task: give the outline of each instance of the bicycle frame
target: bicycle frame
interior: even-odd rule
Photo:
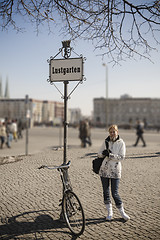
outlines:
[[[59,169],[61,179],[63,186],[63,193],[64,193],[69,190],[72,190],[72,188],[70,180],[68,173],[68,169]]]

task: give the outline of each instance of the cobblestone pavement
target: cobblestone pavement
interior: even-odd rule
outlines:
[[[118,240],[133,240],[148,239],[159,240],[160,238],[160,153],[160,135],[156,132],[144,134],[148,145],[146,148],[142,148],[141,144],[136,148],[131,146],[135,140],[135,133],[128,131],[123,131],[122,134],[127,146],[127,156],[123,163],[122,176],[120,187],[120,194],[123,201],[126,212],[131,218],[129,221],[125,222],[121,219],[115,206],[113,207],[114,215],[113,219],[110,223],[105,220],[106,210],[103,204],[102,189],[99,177],[91,171],[92,161],[102,142],[104,134],[103,130],[92,130],[93,146],[84,149],[80,148],[79,140],[75,138],[77,130],[70,130],[74,137],[69,139],[70,143],[67,153],[68,159],[72,162],[69,172],[73,188],[75,192],[79,197],[84,209],[86,220],[86,226],[83,235],[75,238],[65,224],[59,221],[60,208],[59,205],[59,199],[61,198],[62,188],[58,171],[43,169],[38,171],[38,167],[43,164],[52,165],[57,165],[62,163],[63,159],[63,150],[53,147],[47,147],[47,140],[41,144],[46,147],[35,153],[34,144],[30,156],[21,155],[21,159],[12,163],[0,165],[0,179],[1,183],[0,194],[0,239],[29,240],[39,239],[64,240],[83,239],[94,240]],[[15,152],[18,153],[18,148],[22,143],[18,142],[15,148]],[[2,149],[1,157],[9,150]],[[14,149],[11,154],[14,155]]]

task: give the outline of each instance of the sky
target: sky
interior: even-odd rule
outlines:
[[[48,34],[47,30],[42,28],[38,36],[33,26],[27,25],[26,31],[22,33],[17,33],[13,30],[5,31],[0,31],[0,78],[2,82],[3,94],[5,90],[6,80],[8,78],[10,98],[23,98],[27,95],[31,98],[42,100],[63,101],[61,95],[54,86],[50,84],[47,80],[49,77],[49,65],[47,61],[51,56],[55,56],[59,51],[62,46],[62,41],[67,39],[62,37],[57,29],[54,34]],[[133,97],[139,97],[160,98],[160,46],[158,52],[154,52],[151,54],[151,58],[154,64],[147,60],[127,60],[120,65],[122,66],[112,66],[112,64],[108,64],[108,59],[102,60],[102,56],[97,56],[99,52],[95,52],[91,43],[78,40],[75,42],[71,42],[71,46],[78,55],[82,54],[86,59],[84,66],[84,73],[86,80],[76,88],[68,102],[68,108],[80,108],[83,115],[90,116],[93,110],[93,99],[96,98],[106,97],[106,87],[107,89],[106,78],[107,78],[106,69],[103,65],[104,61],[107,65],[108,71],[108,98],[120,98],[123,94],[128,94]],[[70,82],[68,87],[69,94],[78,82]],[[55,84],[63,94],[63,83],[61,82]],[[74,53],[72,53],[71,57],[75,57]]]

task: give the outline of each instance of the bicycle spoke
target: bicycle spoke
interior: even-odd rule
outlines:
[[[81,204],[78,198],[75,193],[71,192],[73,191],[68,191],[68,192],[64,194],[63,203],[63,210],[64,216],[68,226],[73,234],[78,235],[82,234],[84,230],[85,226],[85,219],[83,209]]]

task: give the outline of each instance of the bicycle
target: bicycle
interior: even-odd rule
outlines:
[[[65,163],[59,166],[55,166],[51,167],[43,165],[39,167],[39,169],[46,168],[51,170],[56,169],[60,172],[60,175],[63,187],[63,196],[61,200],[59,201],[61,202],[60,205],[62,206],[62,210],[60,215],[60,219],[64,219],[73,235],[79,236],[80,235],[84,232],[85,226],[85,217],[82,205],[77,195],[73,192],[71,184],[68,173],[68,170],[71,164],[70,160],[67,164]]]

